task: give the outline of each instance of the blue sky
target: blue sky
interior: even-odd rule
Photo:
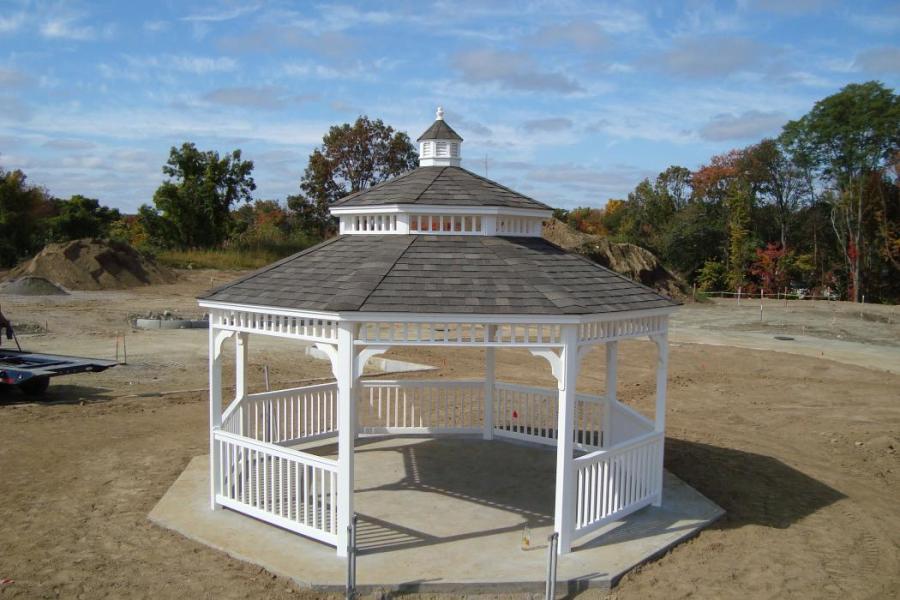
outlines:
[[[603,205],[609,197],[624,197],[640,180],[676,163],[695,169],[712,155],[777,133],[783,123],[808,111],[814,102],[849,83],[877,79],[896,89],[900,73],[900,3],[811,0],[743,0],[735,2],[484,2],[455,1],[340,4],[293,2],[162,2],[0,2],[0,166],[23,171],[59,198],[80,193],[129,212],[151,200],[170,147],[186,141],[223,152],[239,148],[256,163],[257,197],[280,199],[296,191],[309,154],[330,125],[354,120],[360,113],[381,119],[416,138],[432,121],[437,104],[444,106],[447,120],[464,138],[464,167],[488,176],[555,206]]]

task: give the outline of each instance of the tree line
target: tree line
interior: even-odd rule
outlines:
[[[583,208],[558,212],[557,216],[583,232],[604,235],[616,241],[635,243],[655,253],[665,264],[704,291],[780,291],[787,287],[835,294],[847,300],[897,301],[900,295],[900,101],[894,91],[875,81],[848,85],[835,94],[818,101],[806,115],[785,125],[779,136],[711,157],[708,163],[693,171],[682,166],[670,166],[653,180],[645,179],[623,200],[610,200],[603,209]]]
[[[312,152],[296,193],[281,200],[255,198],[254,163],[244,158],[240,149],[221,155],[215,151],[202,151],[189,141],[171,149],[162,171],[165,179],[153,195],[152,204],[143,204],[133,216],[102,206],[98,200],[76,195],[67,200],[55,198],[43,188],[29,183],[24,172],[0,170],[0,266],[9,267],[39,251],[47,243],[90,237],[118,239],[149,253],[171,249],[265,250],[275,255],[288,255],[335,234],[335,223],[328,213],[329,205],[343,196],[381,182],[417,166],[418,156],[409,137],[378,120],[362,116],[353,123],[330,127],[321,145]]]
[[[653,179],[644,179],[625,200],[610,199],[603,209],[587,207],[556,212],[556,216],[582,231],[640,245],[656,254],[664,264],[704,290],[776,291],[787,287],[834,292],[849,300],[896,301],[900,296],[900,102],[892,90],[877,82],[850,85],[820,101],[803,118],[787,123],[778,137],[718,155],[696,170],[673,165]],[[45,243],[85,237],[106,237],[123,240],[143,250],[187,249],[266,250],[285,256],[335,234],[335,224],[327,211],[335,200],[415,168],[418,157],[410,137],[379,121],[362,116],[352,124],[333,125],[310,157],[296,193],[281,200],[255,199],[254,162],[245,159],[239,149],[225,154],[200,150],[191,142],[172,148],[162,171],[166,179],[136,215],[124,215],[82,195],[64,201],[29,183],[22,171],[0,171],[0,266],[10,266],[38,251]]]

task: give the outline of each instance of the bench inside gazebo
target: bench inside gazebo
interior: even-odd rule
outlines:
[[[342,199],[331,210],[341,223],[339,236],[206,294],[199,302],[210,313],[210,508],[227,508],[331,545],[343,556],[347,550],[347,527],[354,513],[354,444],[365,436],[479,436],[487,440],[512,440],[556,447],[554,522],[561,554],[571,551],[573,541],[646,506],[662,504],[668,319],[677,303],[584,258],[561,250],[540,237],[542,222],[551,216],[550,207],[459,167],[462,138],[443,121],[442,113],[420,139],[420,167],[385,183]],[[248,394],[246,377],[250,335],[285,338],[320,349],[329,357],[335,380],[326,384]],[[371,357],[399,347],[483,348],[485,378],[450,381],[361,379],[362,369]],[[655,416],[651,420],[617,400],[618,342],[634,338],[650,338],[657,346]],[[496,350],[524,349],[545,360],[558,385],[553,390],[495,378]],[[576,382],[583,358],[597,346],[605,346],[605,364],[585,368],[605,368],[607,385],[603,396],[578,393]],[[237,395],[222,412],[222,364],[225,341],[234,338]],[[311,442],[332,443],[337,440],[337,458],[326,458],[309,451]]]

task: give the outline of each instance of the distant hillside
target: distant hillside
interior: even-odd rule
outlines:
[[[687,295],[687,286],[674,274],[667,270],[651,252],[636,245],[624,243],[613,243],[604,237],[596,235],[585,234],[575,230],[557,219],[553,219],[543,228],[543,238],[565,249],[583,255],[604,266],[676,299],[684,299]]]

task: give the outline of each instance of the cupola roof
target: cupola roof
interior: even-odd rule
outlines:
[[[435,122],[416,140],[419,142],[426,140],[437,140],[462,141],[464,139],[443,120],[443,109],[438,107]]]

